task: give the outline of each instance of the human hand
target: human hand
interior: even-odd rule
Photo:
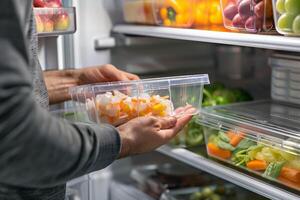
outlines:
[[[118,69],[114,66],[109,64],[105,65],[104,65],[97,67],[90,67],[84,68],[77,70],[74,71],[74,75],[77,77],[79,85],[96,83],[103,82],[123,81],[134,80],[138,80],[139,78],[138,76]]]
[[[134,119],[122,125],[117,128],[119,132],[121,139],[121,147],[120,158],[125,157],[131,155],[139,154],[149,152],[164,144],[168,143],[170,139],[176,136],[176,135],[190,120],[195,112],[195,109],[189,106],[180,109],[176,112],[185,113],[185,114],[178,118],[174,117],[166,117],[162,118],[152,117],[142,117]]]

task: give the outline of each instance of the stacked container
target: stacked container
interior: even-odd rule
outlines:
[[[69,8],[34,8],[34,14],[36,22],[36,29],[39,36],[48,36],[64,34],[70,34],[75,32],[76,30],[76,15],[74,6]]]
[[[272,68],[272,80],[271,93],[272,99],[284,102],[293,103],[300,105],[300,61],[299,57],[295,56],[277,54],[269,59],[269,63]]]
[[[273,25],[272,0],[221,0],[221,4],[223,12],[223,18],[225,27],[231,30],[237,31],[254,33],[264,31],[270,31],[274,27]]]
[[[98,123],[109,123],[116,126],[124,123],[134,118],[141,116],[156,116],[160,117],[169,116],[175,116],[179,117],[184,114],[185,109],[191,107],[195,108],[193,113],[188,113],[192,115],[197,114],[201,108],[203,85],[208,84],[209,80],[207,75],[191,75],[189,76],[168,77],[162,78],[147,79],[136,81],[130,81],[110,83],[83,86],[75,87],[70,89],[70,93],[77,109],[77,115],[87,116],[92,121]]]
[[[300,109],[295,107],[272,102],[273,101],[258,101],[258,102],[235,104],[237,105],[215,107],[203,109],[199,121],[204,127],[207,151],[209,156],[228,163],[234,166],[239,167],[271,180],[278,182],[296,190],[300,191],[300,138],[299,134],[300,128]]]
[[[273,0],[274,20],[275,18],[276,27],[277,31],[282,34],[292,36],[300,36],[300,1],[298,0]]]

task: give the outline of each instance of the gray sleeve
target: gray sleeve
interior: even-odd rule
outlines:
[[[42,188],[60,184],[65,182],[73,178],[95,170],[102,169],[114,161],[119,154],[120,146],[120,138],[118,132],[112,127],[108,125],[96,125],[74,124],[68,122],[51,116],[48,112],[40,107],[34,100],[32,84],[32,77],[28,69],[28,59],[24,36],[20,22],[17,17],[13,1],[9,0],[1,0],[0,3],[0,112],[0,183],[14,186]]]

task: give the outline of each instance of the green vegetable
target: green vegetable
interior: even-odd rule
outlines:
[[[220,131],[218,137],[223,141],[227,143],[231,142],[230,141],[229,137],[222,131]]]
[[[237,103],[238,102],[249,101],[253,100],[252,96],[246,91],[242,89],[233,89],[231,90],[235,97]]]
[[[275,178],[276,179],[280,174],[280,172],[285,162],[272,162],[274,163],[270,163],[265,171],[263,175],[265,177],[271,178]]]
[[[236,98],[233,92],[229,89],[222,89],[220,90],[221,89],[214,91],[213,96],[212,98],[216,101],[217,105],[223,105],[232,103],[236,102]]]
[[[244,138],[236,147],[235,151],[238,152],[238,151],[247,149],[253,146],[256,146],[256,142],[253,141],[248,139]]]
[[[203,196],[201,192],[197,192],[193,194],[192,194],[190,198],[190,200],[200,200],[204,197]]]
[[[232,145],[221,140],[219,136],[219,140],[217,142],[217,146],[220,148],[231,151],[234,151],[235,149]]]

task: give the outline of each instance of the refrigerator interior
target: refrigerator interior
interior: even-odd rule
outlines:
[[[221,83],[231,88],[242,88],[247,91],[257,100],[270,98],[271,78],[271,69],[268,63],[268,58],[276,51],[261,49],[226,45],[167,39],[112,33],[112,29],[115,24],[123,23],[120,0],[91,0],[89,1],[72,1],[77,10],[77,32],[71,36],[59,36],[59,38],[44,39],[40,40],[42,64],[49,70],[56,64],[59,69],[74,68],[80,68],[84,66],[92,66],[110,63],[123,70],[138,74],[141,78],[203,73],[208,73],[212,83]],[[111,166],[106,169],[82,177],[69,183],[68,192],[70,199],[83,200],[88,199],[92,200],[101,199],[108,200],[121,199],[116,195],[126,195],[122,192],[130,191],[132,195],[135,191],[138,196],[131,196],[133,200],[138,197],[141,199],[154,199],[137,188],[136,184],[130,177],[131,171],[144,165],[157,165],[165,163],[182,163],[157,152],[147,154],[124,159],[117,161]],[[241,193],[253,195],[253,199],[264,198],[241,188]],[[45,57],[47,51],[52,52],[49,57]],[[55,39],[58,45],[52,46]]]

